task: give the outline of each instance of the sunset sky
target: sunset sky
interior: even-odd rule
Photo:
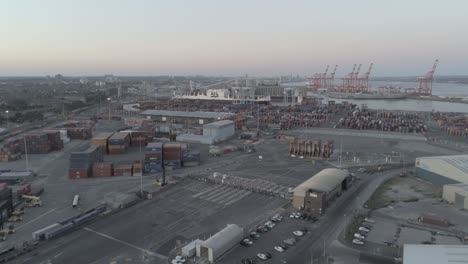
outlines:
[[[384,1],[366,0],[343,1],[227,0],[78,0],[11,0],[0,2],[0,76],[62,74],[79,76],[112,73],[116,75],[184,75],[193,74],[216,75],[242,75],[247,74],[259,76],[286,74],[308,75],[324,69],[327,64],[340,64],[338,75],[342,75],[350,71],[354,63],[362,63],[365,70],[370,62],[375,63],[373,76],[397,76],[420,75],[428,71],[437,57],[440,61],[437,75],[468,75],[468,1],[458,0],[445,1],[401,0]]]

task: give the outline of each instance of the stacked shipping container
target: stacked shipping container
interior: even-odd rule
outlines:
[[[142,161],[136,160],[138,161],[134,161],[133,166],[133,176],[142,176],[143,170],[143,166],[141,162]]]
[[[113,176],[113,164],[108,162],[103,162],[99,163],[94,163],[92,173],[94,177],[109,177]]]
[[[181,143],[171,142],[166,142],[163,146],[163,159],[164,157],[163,166],[164,166],[166,170],[172,170],[176,169],[181,168],[182,164],[182,145]]]
[[[114,133],[108,140],[108,153],[112,155],[113,154],[121,154],[125,152],[128,148],[130,144],[130,137],[129,133],[124,133],[120,132],[118,133]]]
[[[199,166],[200,164],[200,152],[196,150],[190,150],[188,151],[183,153],[183,166],[186,167]]]
[[[46,154],[52,150],[52,147],[47,134],[43,132],[32,132],[30,133],[25,135],[26,145],[28,154]]]
[[[112,133],[100,133],[96,135],[91,139],[91,144],[94,145],[101,146],[106,154],[107,152],[108,154],[108,139],[114,134]]]
[[[163,153],[162,151],[163,147],[162,143],[156,142],[151,142],[153,143],[148,143],[145,149],[145,157],[144,164],[143,168],[145,173],[157,173],[162,172],[162,167]]]
[[[48,141],[50,142],[51,148],[52,151],[56,150],[60,150],[64,148],[64,142],[63,142],[59,131],[47,131],[44,133],[46,133],[48,137]]]
[[[75,152],[71,153],[70,161],[69,174],[69,178],[73,179],[86,178],[91,177],[91,167],[95,162],[99,162],[103,161],[103,154],[101,146],[96,146],[92,145],[86,150],[82,152]]]
[[[293,155],[297,155],[315,157],[324,157],[329,158],[333,152],[333,148],[334,148],[332,140],[327,140],[322,144],[321,140],[309,140],[295,139],[290,141],[289,140],[289,144],[288,151],[289,149],[289,154]]]
[[[114,169],[114,176],[132,176],[132,171],[133,167],[132,164],[126,164],[122,165],[116,165]]]
[[[4,148],[0,148],[0,162],[4,162],[13,161],[18,159],[21,157],[21,153],[17,152],[16,153],[11,151],[8,149]]]

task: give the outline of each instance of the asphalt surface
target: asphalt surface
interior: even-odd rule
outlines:
[[[266,218],[285,202],[285,200],[255,193],[247,193],[243,190],[209,184],[193,180],[187,180],[159,194],[154,200],[146,201],[99,220],[83,228],[61,238],[47,242],[34,252],[34,255],[26,255],[11,263],[97,263],[119,263],[128,259],[139,260],[135,263],[167,263],[167,257],[174,248],[197,238],[205,239],[225,227],[226,224],[233,223],[243,226],[250,226],[252,223]]]
[[[272,254],[274,258],[261,263],[311,263],[312,255],[315,258],[327,251],[331,244],[336,241],[340,233],[346,226],[354,214],[361,210],[364,203],[378,186],[386,180],[391,177],[398,174],[398,170],[379,174],[368,175],[364,174],[359,176],[364,180],[357,181],[353,187],[347,191],[332,204],[323,217],[322,217],[315,223],[297,219],[290,219],[289,214],[293,209],[284,214],[284,220],[263,236],[250,247],[247,248],[239,245],[221,259],[218,263],[240,263],[241,259],[246,258],[256,258],[257,253],[266,251]],[[281,253],[274,250],[273,248],[287,238],[294,237],[292,232],[304,227],[310,231],[294,245],[289,247],[286,251]]]

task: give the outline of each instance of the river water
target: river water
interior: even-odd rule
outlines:
[[[468,104],[444,102],[422,100],[406,99],[382,100],[358,100],[340,99],[328,98],[328,100],[333,100],[337,102],[347,101],[360,106],[365,103],[369,109],[395,110],[414,111],[426,111],[457,112],[468,113]],[[433,83],[433,94],[439,96],[462,96],[468,98],[468,84],[442,83]],[[379,86],[385,86],[389,85],[398,86],[403,89],[408,88],[415,88],[419,84],[416,82],[406,82],[384,81],[371,81],[370,84],[372,90],[377,90]],[[297,85],[306,85],[307,83],[303,82],[301,83],[297,83],[291,84],[292,86]]]

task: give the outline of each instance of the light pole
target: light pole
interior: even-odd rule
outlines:
[[[8,129],[9,125],[9,110],[5,110],[7,122],[6,126],[7,126]]]
[[[111,111],[110,107],[111,99],[109,96],[106,100],[108,101],[108,120],[111,120]]]
[[[24,143],[25,160],[26,162],[26,170],[29,171],[29,163],[28,159],[27,144],[26,137],[23,137]]]

